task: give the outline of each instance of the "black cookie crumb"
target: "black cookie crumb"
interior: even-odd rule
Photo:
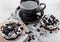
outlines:
[[[28,41],[29,42],[31,41],[31,38],[29,38]]]
[[[37,28],[37,32],[40,32],[39,28],[38,30]]]
[[[34,33],[31,31],[27,32],[24,32],[27,34]]]
[[[31,36],[34,37],[34,35]]]
[[[34,24],[34,27],[38,26],[36,25],[38,24]]]
[[[20,27],[21,30],[23,30],[23,27]]]
[[[42,35],[43,37],[44,33],[40,33],[40,37]]]
[[[35,40],[34,35],[32,35],[32,39]]]
[[[32,39],[35,40],[34,36]]]
[[[42,27],[41,25],[40,28]]]
[[[19,30],[18,32],[20,32]]]
[[[52,31],[49,32],[52,33]]]
[[[29,34],[34,32],[30,31],[29,30]]]

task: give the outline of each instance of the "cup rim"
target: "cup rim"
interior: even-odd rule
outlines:
[[[39,7],[38,3],[36,7],[32,8],[28,9],[30,8],[26,8],[22,6],[22,3],[20,3],[20,6],[22,9],[31,10],[38,8]],[[34,2],[34,1],[33,0],[33,2]]]

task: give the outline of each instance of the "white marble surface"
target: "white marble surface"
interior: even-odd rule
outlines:
[[[11,14],[19,4],[19,1],[21,0],[0,0],[0,20],[1,22],[4,18],[4,20],[10,16]],[[59,3],[60,5],[60,0],[39,0],[40,2],[41,4],[41,2],[46,4],[47,6],[45,10],[45,14],[52,14],[58,18],[60,19],[60,7]],[[42,40],[45,40],[42,42],[60,42],[60,31],[57,31],[57,33],[54,33],[49,35],[49,32],[48,35],[46,33],[47,37],[42,36],[44,37],[41,37],[41,39],[40,41],[34,41],[35,42],[40,42]],[[32,26],[32,28],[33,28],[33,27]],[[32,41],[32,42],[33,42],[33,41]]]
[[[41,4],[42,3],[44,3],[48,6],[47,7],[45,10],[45,14],[53,14],[57,17],[60,18],[59,16],[60,14],[59,15],[60,11],[60,7],[59,3],[60,5],[60,0],[39,0]],[[0,14],[5,14],[5,15],[9,13],[10,14],[14,9],[15,11],[15,9],[19,4],[20,0],[0,0]],[[1,15],[0,17],[2,17]]]
[[[0,18],[3,18],[1,17],[6,18],[4,17],[9,16],[11,14],[12,10],[13,12],[18,5],[19,7],[20,0],[0,0]],[[57,17],[60,18],[59,14],[60,16],[60,7],[59,3],[60,5],[60,0],[39,0],[41,4],[42,3],[45,3],[47,7],[46,6],[45,13],[46,14],[53,14]],[[9,15],[8,15],[8,14],[9,14]]]
[[[60,0],[41,0],[40,2],[41,4],[41,2],[46,4],[46,6],[47,6],[45,10],[45,14],[52,14],[59,18],[60,18],[59,14],[60,16],[60,7],[59,3],[60,5]]]

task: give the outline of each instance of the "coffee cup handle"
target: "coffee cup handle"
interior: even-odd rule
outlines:
[[[42,3],[40,3],[40,8],[43,4],[45,6],[40,10],[44,10],[46,8],[46,4]]]

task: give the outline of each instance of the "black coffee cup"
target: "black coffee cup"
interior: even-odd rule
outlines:
[[[40,3],[40,5],[38,0],[21,0],[20,5],[20,10],[19,15],[23,21],[23,22],[28,23],[34,22],[38,20],[40,19],[40,17],[41,19],[44,13],[44,9],[46,8],[46,4],[42,3]],[[39,19],[36,17],[38,17],[37,13],[38,13],[41,12],[41,14],[40,15],[42,16],[39,16]],[[44,5],[44,7],[40,7],[43,5]]]

